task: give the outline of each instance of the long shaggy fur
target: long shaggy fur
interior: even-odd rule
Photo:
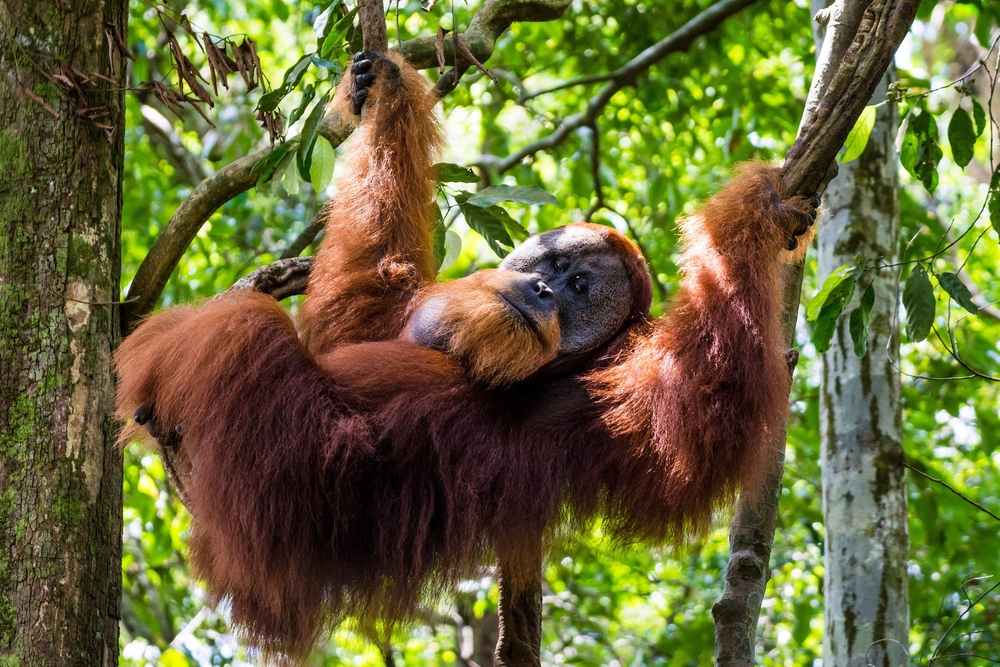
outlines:
[[[138,407],[152,403],[154,432],[179,428],[191,470],[192,562],[214,597],[232,599],[232,619],[249,641],[272,656],[297,658],[306,655],[325,624],[351,614],[364,621],[405,619],[423,595],[449,585],[491,556],[501,561],[514,589],[538,567],[533,556],[558,524],[602,516],[618,540],[681,538],[706,526],[713,510],[759,480],[768,444],[785,416],[788,385],[779,326],[782,249],[796,225],[774,169],[750,165],[685,224],[684,282],[667,316],[648,323],[649,279],[632,286],[637,311],[628,328],[571,375],[549,374],[497,389],[473,380],[460,359],[392,337],[398,333],[408,296],[433,272],[425,261],[428,148],[438,143],[422,83],[417,87],[406,67],[394,114],[379,117],[380,93],[339,192],[346,200],[333,206],[323,256],[314,271],[304,332],[270,297],[244,292],[227,294],[198,308],[180,307],[154,316],[127,339],[118,352],[118,415],[127,422]],[[414,267],[396,290],[380,271],[385,262]],[[642,260],[629,242],[613,243],[631,267]],[[505,343],[479,333],[494,355],[502,355]]]
[[[436,279],[430,230],[434,191],[433,164],[444,139],[434,109],[437,99],[426,78],[408,66],[395,54],[385,55],[392,63],[377,59],[372,70],[377,76],[364,109],[365,117],[343,161],[336,197],[325,207],[326,235],[312,272],[323,279],[310,281],[300,323],[303,341],[315,355],[347,343],[395,338],[403,327],[406,305],[416,290]],[[345,118],[354,118],[350,96],[355,91],[353,78],[347,76],[338,87],[332,105]],[[391,69],[393,62],[399,70],[398,75]]]

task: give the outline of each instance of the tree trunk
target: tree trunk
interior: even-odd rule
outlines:
[[[0,663],[6,667],[63,665],[104,666],[117,665],[121,539],[121,457],[115,446],[110,357],[117,335],[119,282],[125,62],[123,57],[127,20],[126,0],[34,0],[0,2],[0,136],[0,366]]]
[[[822,355],[821,418],[823,505],[825,529],[825,622],[823,666],[827,667],[889,666],[907,663],[909,625],[908,618],[907,563],[909,545],[904,477],[899,374],[889,357],[898,358],[899,339],[891,324],[895,310],[896,275],[889,269],[874,275],[875,302],[871,314],[867,356],[858,359],[850,333],[848,315],[840,319],[830,350]],[[899,239],[898,160],[894,144],[898,125],[898,109],[894,101],[878,107],[875,125],[865,150],[858,159],[842,165],[838,177],[828,185],[818,239],[819,274],[822,278],[841,265],[855,263],[857,256],[895,262]],[[882,102],[894,70],[891,66],[870,103]],[[867,286],[867,276],[859,281],[854,307]]]

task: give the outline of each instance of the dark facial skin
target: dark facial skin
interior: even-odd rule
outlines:
[[[562,341],[559,354],[578,354],[590,352],[609,340],[620,330],[631,309],[631,285],[622,260],[607,244],[601,236],[586,226],[567,226],[531,238],[504,259],[499,268],[537,275],[552,290],[558,309]]]

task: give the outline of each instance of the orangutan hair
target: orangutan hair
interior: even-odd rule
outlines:
[[[365,88],[365,119],[349,150],[336,198],[325,210],[327,232],[297,325],[272,297],[233,291],[199,306],[179,306],[153,316],[126,339],[117,354],[119,416],[128,422],[122,441],[149,435],[130,419],[137,410],[150,432],[180,432],[192,519],[191,564],[213,598],[231,600],[231,619],[249,642],[272,656],[302,657],[325,626],[351,614],[364,622],[405,620],[425,594],[443,590],[493,556],[514,590],[537,572],[536,556],[557,525],[600,518],[614,540],[682,541],[704,530],[716,509],[759,484],[787,409],[789,381],[780,327],[782,263],[791,258],[790,241],[807,231],[816,204],[799,198],[785,200],[777,170],[756,163],[742,168],[721,192],[684,222],[683,279],[664,317],[650,321],[650,279],[636,245],[611,228],[583,224],[542,236],[512,262],[535,273],[500,271],[435,286],[431,242],[432,164],[442,140],[428,83],[396,56],[363,59],[339,87],[333,105],[347,115]],[[574,290],[612,270],[624,314],[611,334],[563,352],[564,340],[582,340],[577,328],[597,325],[560,305],[556,318],[545,301],[573,302],[548,282]],[[526,310],[503,294],[530,274]]]

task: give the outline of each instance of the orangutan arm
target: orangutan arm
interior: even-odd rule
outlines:
[[[629,485],[609,496],[612,515],[629,517],[623,532],[662,538],[680,538],[708,525],[713,510],[732,499],[734,492],[760,484],[768,446],[786,416],[789,382],[780,323],[783,270],[796,251],[804,254],[818,200],[783,201],[778,170],[754,163],[743,168],[721,192],[683,223],[682,283],[665,316],[655,322],[649,335],[637,338],[625,360],[591,376],[592,387],[605,409],[603,421],[620,441],[628,444],[612,467]]]
[[[362,102],[364,118],[344,157],[336,195],[324,210],[326,236],[314,267],[300,321],[301,335],[308,348],[316,355],[343,344],[396,337],[402,328],[405,308],[416,289],[434,280],[435,270],[431,240],[434,158],[442,143],[441,130],[433,109],[437,101],[426,78],[404,63],[399,55],[364,54],[371,57],[355,63],[353,73],[340,82],[332,106],[351,119]]]

